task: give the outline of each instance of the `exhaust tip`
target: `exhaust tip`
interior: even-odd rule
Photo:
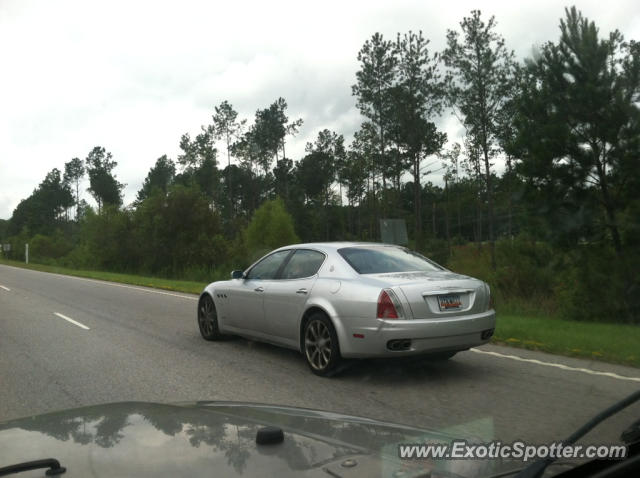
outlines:
[[[491,338],[492,337],[494,333],[494,329],[488,329],[481,332],[481,339],[483,340],[487,340]]]
[[[393,351],[403,351],[411,349],[411,339],[395,339],[387,342],[387,349]]]

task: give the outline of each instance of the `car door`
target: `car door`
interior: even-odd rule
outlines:
[[[264,294],[265,324],[267,332],[276,341],[297,345],[299,332],[297,328],[297,323],[303,312],[304,306],[317,278],[317,273],[326,257],[324,253],[309,249],[297,249],[292,256],[288,259],[278,277]]]
[[[265,294],[271,287],[279,271],[287,258],[292,253],[291,249],[272,253],[265,257],[253,266],[237,286],[230,290],[230,305],[233,310],[232,314],[233,318],[230,325],[250,332],[265,333],[264,320],[264,300]]]

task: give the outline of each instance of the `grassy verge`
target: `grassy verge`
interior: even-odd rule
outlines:
[[[84,270],[78,270],[55,266],[36,264],[25,264],[22,262],[0,259],[0,264],[2,264],[34,270],[74,276],[114,282],[162,289],[188,293],[199,294],[207,284],[203,282],[189,281],[158,278],[127,274],[96,271]]]
[[[581,322],[553,318],[529,317],[512,314],[498,314],[497,328],[493,341],[497,343],[534,350],[538,350],[561,355],[579,357],[640,367],[640,327],[633,325],[603,323]]]
[[[534,317],[519,315],[515,313],[499,313],[497,329],[493,341],[500,344],[563,355],[585,358],[640,367],[640,353],[638,349],[640,342],[640,327],[631,325],[600,323],[578,322],[546,317]],[[95,271],[83,271],[54,266],[35,264],[26,265],[21,262],[0,259],[0,263],[35,270],[156,288],[197,294],[201,292],[207,283],[184,281],[125,274]]]

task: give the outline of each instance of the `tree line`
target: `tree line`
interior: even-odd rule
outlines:
[[[122,185],[115,174],[116,163],[105,147],[95,146],[84,159],[72,158],[61,171],[53,168],[29,197],[20,202],[4,229],[4,236],[15,242],[31,240],[37,257],[70,265],[209,279],[228,266],[244,266],[259,251],[287,240],[380,240],[380,218],[404,218],[412,246],[445,263],[455,264],[457,250],[470,247],[487,257],[486,276],[502,289],[513,283],[513,264],[518,262],[506,248],[518,246],[518,257],[547,275],[530,275],[548,284],[531,283],[516,293],[524,300],[532,300],[533,291],[552,296],[556,307],[573,317],[639,321],[640,209],[640,47],[635,40],[625,40],[618,30],[605,35],[574,7],[565,10],[558,39],[537,47],[532,56],[519,63],[499,32],[496,20],[475,10],[446,33],[446,48],[435,52],[422,32],[399,33],[391,40],[377,32],[361,46],[352,94],[363,121],[348,145],[340,132],[323,129],[306,146],[304,156],[294,160],[287,155],[286,142],[299,133],[304,119],[290,118],[284,97],[243,119],[228,100],[216,105],[210,120],[195,136],[185,133],[180,139],[177,159],[161,156],[149,171],[133,203],[123,207]],[[455,114],[465,131],[462,140],[453,143],[438,124],[445,114]],[[86,177],[97,208],[89,207],[79,186]],[[439,184],[424,181],[439,172]],[[261,228],[250,222],[261,214]],[[497,171],[496,162],[504,163],[504,170]]]

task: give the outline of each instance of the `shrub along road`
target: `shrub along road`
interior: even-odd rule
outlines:
[[[186,294],[51,274],[0,265],[0,420],[96,403],[135,400],[167,402],[185,400],[233,400],[282,404],[335,411],[437,429],[454,429],[463,436],[469,432],[484,439],[547,441],[561,439],[601,409],[640,388],[638,369],[491,345],[459,354],[449,362],[416,361],[412,362],[366,361],[357,363],[332,380],[313,376],[298,353],[241,339],[210,343],[200,339],[195,317],[196,296]],[[620,413],[589,436],[587,443],[615,441],[623,429],[640,414],[640,405]]]

